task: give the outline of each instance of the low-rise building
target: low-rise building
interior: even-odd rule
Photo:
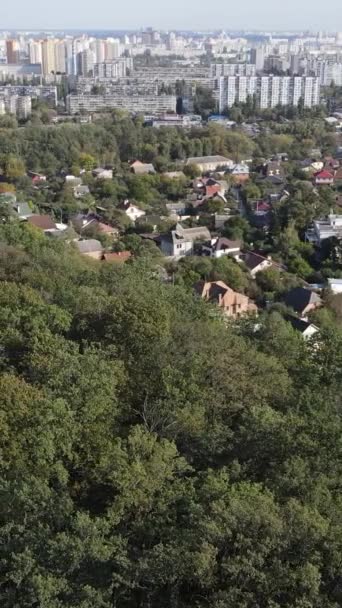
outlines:
[[[253,278],[255,277],[258,272],[265,270],[272,267],[273,263],[271,256],[265,257],[255,252],[249,251],[244,254],[242,258],[250,273]]]
[[[309,289],[302,287],[296,287],[287,292],[284,297],[284,301],[286,305],[294,310],[300,317],[304,318],[311,312],[322,306],[322,301],[320,297],[313,291]]]
[[[285,318],[292,326],[295,330],[301,333],[302,337],[306,340],[310,339],[314,335],[319,331],[318,327],[312,323],[303,319],[298,318],[288,314]]]
[[[128,200],[125,200],[119,207],[127,216],[133,223],[140,218],[146,215],[146,212],[138,207],[138,206]]]
[[[232,168],[231,172],[234,182],[239,183],[243,183],[249,180],[249,173],[250,173],[248,165],[244,164],[240,163],[242,164],[237,164]]]
[[[155,170],[153,164],[149,163],[144,163],[138,160],[136,160],[130,164],[130,168],[133,173],[137,175],[151,174],[155,174]]]
[[[202,250],[204,254],[209,255],[214,258],[219,258],[225,256],[229,256],[238,259],[240,255],[241,251],[242,242],[238,240],[234,241],[228,239],[224,237],[218,237],[217,239],[212,239],[210,243],[203,244]]]
[[[195,157],[191,157],[186,160],[186,165],[194,165],[198,167],[201,171],[203,173],[211,171],[216,171],[221,168],[225,170],[227,169],[231,169],[234,167],[234,163],[232,160],[220,155],[214,155],[216,156]]]
[[[320,220],[315,220],[311,228],[306,231],[306,239],[310,242],[318,246],[320,246],[324,240],[334,237],[338,239],[342,239],[342,215],[330,214],[326,219]]]
[[[97,179],[112,179],[113,177],[113,170],[100,167],[93,170],[93,176]]]
[[[177,224],[175,229],[165,235],[160,235],[160,246],[163,253],[167,256],[178,258],[194,254],[194,249],[196,241],[201,242],[206,242],[211,240],[211,236],[207,227],[200,226],[192,228],[183,228],[181,224]]]
[[[207,301],[217,305],[221,310],[225,316],[235,319],[247,314],[257,313],[257,306],[246,296],[233,290],[222,281],[209,282],[199,281],[194,285],[195,292],[202,298]]]
[[[328,278],[328,286],[331,291],[334,295],[341,293],[342,293],[342,279]]]
[[[334,174],[331,172],[324,169],[323,170],[316,172],[313,177],[314,182],[315,186],[326,185],[330,186],[334,184]]]
[[[80,199],[90,194],[90,191],[88,186],[86,185],[81,185],[83,184],[76,186],[73,188],[73,192],[76,199]]]

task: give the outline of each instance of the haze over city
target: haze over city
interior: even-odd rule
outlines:
[[[70,2],[66,0],[60,0],[57,5],[50,5],[40,0],[33,0],[29,3],[24,0],[19,0],[9,11],[6,3],[2,2],[0,8],[0,21],[2,28],[19,29],[33,29],[92,28],[135,29],[150,25],[154,27],[166,29],[198,29],[202,30],[219,29],[264,29],[278,30],[285,29],[302,30],[338,30],[336,19],[341,7],[340,0],[331,0],[327,11],[323,10],[322,5],[318,0],[302,0],[298,2],[294,0],[276,4],[270,0],[247,0],[243,3],[227,3],[223,0],[219,0],[214,6],[206,2],[199,3],[194,0],[185,3],[181,0],[175,0],[171,3],[160,3],[156,0],[152,0],[142,3],[137,0],[127,3],[114,3],[109,0],[99,0],[95,5],[89,0]]]

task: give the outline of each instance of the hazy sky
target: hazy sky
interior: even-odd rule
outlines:
[[[341,0],[330,0],[326,5],[319,0],[218,0],[214,3],[207,0],[133,0],[17,0],[11,4],[8,0],[0,0],[0,29],[35,29],[44,28],[65,29],[69,28],[108,29],[134,29],[150,25],[164,29],[263,29],[300,29],[342,31],[342,19]]]

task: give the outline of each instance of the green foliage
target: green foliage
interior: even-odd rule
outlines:
[[[259,241],[289,272],[267,269],[252,279],[244,266],[230,258],[188,257],[166,264],[156,244],[140,236],[118,204],[128,197],[148,212],[166,214],[165,202],[186,199],[190,177],[198,175],[197,167],[184,165],[185,178],[171,179],[161,175],[132,175],[127,161],[137,158],[153,162],[158,172],[183,169],[182,160],[195,155],[222,154],[236,160],[285,152],[293,159],[318,144],[327,152],[334,142],[324,127],[321,110],[286,111],[287,121],[276,121],[285,111],[277,108],[262,115],[271,125],[252,140],[238,128],[231,132],[215,124],[189,130],[144,128],[141,118],[114,111],[90,124],[43,125],[50,120],[45,108],[37,106],[32,122],[19,129],[13,117],[1,117],[0,164],[6,190],[16,190],[18,198],[65,219],[81,209],[100,207],[103,219],[120,227],[120,240],[109,245],[117,250],[129,249],[133,255],[126,264],[108,264],[82,257],[70,242],[71,232],[62,240],[51,239],[26,223],[15,220],[5,199],[1,204],[0,245],[0,544],[1,573],[0,604],[5,608],[337,608],[342,602],[340,557],[342,553],[341,490],[342,468],[341,434],[342,345],[340,296],[324,295],[326,307],[311,316],[321,330],[307,341],[285,320],[289,310],[275,303],[255,318],[226,323],[214,307],[192,293],[196,280],[222,281],[235,290],[263,300],[273,300],[317,271],[323,275],[342,272],[340,246],[333,240],[326,244],[320,267],[312,247],[301,239],[310,220],[329,211],[334,191],[323,188],[316,195],[291,162],[287,170],[289,195],[274,205],[270,234],[252,229],[246,218],[232,215],[220,233],[250,243]],[[61,175],[82,169],[92,197],[77,201]],[[264,185],[253,177],[243,189],[248,200],[265,195]],[[25,176],[26,169],[48,173],[47,187],[35,188]],[[109,163],[114,169],[113,180],[94,180],[91,168]],[[252,98],[235,110],[241,120],[258,112]],[[212,102],[206,91],[197,90],[197,100],[204,114],[211,110]],[[207,214],[223,210],[215,198],[205,208]],[[149,53],[137,60],[152,65],[158,60]]]

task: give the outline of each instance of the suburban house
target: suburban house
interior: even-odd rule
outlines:
[[[49,215],[30,214],[32,215],[27,216],[27,222],[31,225],[43,231],[44,233],[58,230],[58,226],[52,219]]]
[[[103,249],[102,245],[99,240],[93,239],[85,239],[83,240],[75,241],[75,245],[78,250],[80,254],[91,258],[101,260],[103,253]]]
[[[219,197],[226,203],[225,193],[229,190],[228,182],[221,180],[216,180],[212,178],[200,178],[194,180],[193,184],[193,188],[202,198],[202,200],[208,200],[212,198]]]
[[[30,177],[33,185],[38,185],[42,183],[45,183],[47,178],[46,177],[45,175],[30,171],[28,171],[28,177]]]
[[[78,186],[82,185],[82,179],[73,175],[70,174],[65,176],[65,183],[68,185],[73,187],[74,188]]]
[[[342,239],[342,215],[330,214],[326,219],[314,221],[312,227],[306,231],[306,239],[316,245],[320,246],[323,241],[332,237],[336,237],[338,239]]]
[[[78,185],[73,188],[73,193],[76,199],[80,199],[90,194],[89,186],[80,184],[81,185]]]
[[[251,203],[252,221],[253,225],[267,232],[271,224],[272,216],[272,207],[270,203],[266,201],[255,201]]]
[[[155,169],[152,163],[144,163],[138,160],[135,161],[131,163],[130,164],[130,168],[133,173],[137,175],[151,174],[155,174]]]
[[[176,219],[177,221],[182,218],[182,217],[187,215],[187,204],[188,203],[179,201],[180,202],[176,202],[166,203],[166,207],[170,217]]]
[[[216,239],[212,239],[210,243],[203,244],[202,251],[205,255],[209,255],[214,258],[219,258],[223,256],[229,256],[238,259],[240,255],[241,251],[242,242],[238,240],[239,241],[233,241],[228,239],[224,237],[219,237]]]
[[[292,326],[296,331],[300,332],[304,339],[309,339],[319,331],[318,327],[312,323],[303,319],[300,319],[291,315],[286,315],[285,318]]]
[[[267,177],[271,177],[275,176],[280,177],[284,177],[284,169],[282,163],[278,161],[271,161],[267,163],[266,163],[263,168],[263,174]]]
[[[207,301],[217,305],[227,317],[235,319],[249,313],[257,313],[257,307],[248,297],[233,290],[222,281],[209,282],[199,281],[194,286],[196,293],[202,298]]]
[[[333,172],[338,170],[340,166],[340,161],[329,156],[324,158],[324,169],[326,169],[328,171]]]
[[[164,255],[179,258],[188,255],[193,255],[196,241],[211,241],[211,236],[207,227],[200,226],[192,228],[183,228],[181,224],[177,224],[174,230],[167,234],[160,236],[160,247]]]
[[[113,177],[113,170],[100,167],[95,169],[94,169],[92,173],[95,178],[98,179],[112,179]]]
[[[82,214],[78,214],[72,218],[72,222],[75,229],[80,233],[84,232],[92,229],[100,233],[105,234],[109,236],[118,236],[118,229],[102,222],[100,220],[96,215],[92,214],[88,214],[86,215]]]
[[[328,171],[324,169],[323,170],[316,172],[313,177],[315,186],[325,185],[332,186],[334,183],[334,176],[333,172]]]
[[[237,164],[232,168],[230,173],[235,183],[243,183],[249,180],[249,169],[248,165],[244,164],[240,163],[242,164]]]
[[[334,295],[341,293],[342,293],[342,279],[328,278],[328,286],[331,291]]]
[[[265,257],[260,254],[251,251],[247,251],[242,257],[243,261],[247,267],[252,277],[254,278],[258,272],[265,270],[269,268],[273,267],[281,271],[284,268],[279,264],[275,263],[270,256]]]
[[[216,171],[220,168],[225,169],[233,169],[234,163],[232,160],[220,155],[214,155],[216,156],[191,157],[186,160],[186,165],[196,165],[201,172],[203,173],[211,171]]]
[[[132,222],[134,222],[141,217],[145,216],[146,212],[141,209],[136,205],[128,200],[125,200],[119,207],[128,217]]]
[[[299,169],[304,172],[309,174],[313,174],[319,172],[324,168],[324,164],[323,161],[319,160],[312,160],[312,158],[306,158],[306,159],[299,161],[298,164]]]
[[[296,313],[305,318],[307,314],[318,308],[322,306],[322,301],[320,297],[313,291],[309,289],[302,287],[296,287],[287,292],[284,297],[284,301],[287,306],[292,308]]]

